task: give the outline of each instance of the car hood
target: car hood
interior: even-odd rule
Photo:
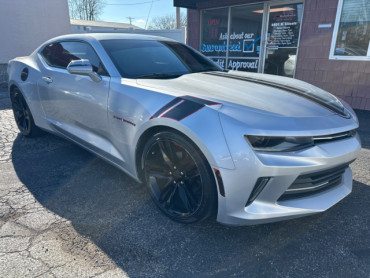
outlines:
[[[239,110],[242,109],[252,110],[257,113],[272,114],[271,116],[290,117],[323,117],[338,113],[329,105],[335,105],[341,109],[342,104],[332,95],[316,87],[304,82],[290,78],[261,74],[234,72],[225,73],[217,72],[188,74],[174,79],[137,79],[138,86],[144,86],[176,96],[181,96],[188,95],[207,99],[219,102],[223,104],[221,110],[227,107],[233,107]]]
[[[249,134],[262,135],[266,133],[278,136],[282,134],[296,136],[334,134],[357,128],[358,124],[355,114],[348,104],[345,109],[342,103],[334,96],[312,85],[295,79],[269,75],[236,72],[223,73],[198,73],[185,75],[175,79],[140,79],[136,81],[139,86],[178,97],[187,95],[214,101],[221,104],[209,106],[210,109],[217,109],[219,113],[221,122],[224,126],[231,125],[245,131]],[[345,115],[339,115],[342,108]]]

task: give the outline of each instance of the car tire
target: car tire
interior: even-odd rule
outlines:
[[[215,214],[217,206],[217,192],[214,175],[207,161],[204,156],[196,146],[188,139],[184,136],[174,132],[168,131],[164,131],[151,136],[144,146],[142,155],[141,164],[144,175],[145,181],[154,202],[165,215],[174,220],[186,224],[194,223],[205,219]]]
[[[32,114],[22,94],[18,88],[14,88],[11,92],[10,96],[11,100],[14,117],[19,130],[22,135],[26,137],[36,137],[42,135],[43,131],[35,125]]]

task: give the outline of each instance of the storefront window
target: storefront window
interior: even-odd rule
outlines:
[[[336,57],[370,57],[370,0],[343,0],[341,6],[342,8],[337,19],[337,32],[335,36],[335,45],[333,50],[332,48],[332,54]]]
[[[222,68],[226,68],[226,58],[227,42],[228,20],[228,8],[224,8],[220,9],[216,9],[208,10],[203,11],[202,15],[201,44],[200,49],[202,53],[210,58],[220,65]]]
[[[291,5],[272,6],[270,9],[267,39],[264,73],[293,77],[295,68],[298,43],[299,39],[299,35],[302,17],[303,4],[289,4]]]
[[[260,3],[254,4],[237,6],[205,10],[202,10],[201,17],[201,42],[200,49],[202,53],[219,64],[222,68],[236,71],[261,72],[278,75],[293,77],[295,69],[297,52],[302,19],[303,3],[287,4]]]
[[[261,36],[263,17],[263,12],[264,4],[257,4],[259,5],[254,5],[239,7],[231,7],[231,18],[230,39],[228,57],[228,64],[227,68],[233,70],[243,71],[258,72],[259,64],[259,59],[261,51]]]

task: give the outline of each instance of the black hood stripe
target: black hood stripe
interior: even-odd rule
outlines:
[[[182,97],[177,97],[161,108],[151,117],[151,119],[156,118],[170,118],[175,120],[180,121],[198,111],[207,105],[219,105],[220,103],[215,102],[208,100],[194,97],[190,96],[184,96]]]
[[[350,116],[346,113],[344,107],[342,108],[344,109],[337,108],[309,94],[308,93],[307,91],[296,88],[291,86],[285,85],[270,81],[257,79],[250,77],[243,76],[233,75],[229,73],[215,72],[206,72],[208,73],[203,73],[205,74],[218,76],[233,79],[251,82],[258,84],[264,85],[275,88],[284,90],[314,102],[322,106],[323,106],[331,111],[340,115],[347,118]]]

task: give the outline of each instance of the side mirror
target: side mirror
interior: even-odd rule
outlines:
[[[100,75],[93,71],[93,68],[90,62],[86,59],[87,60],[73,60],[68,64],[67,68],[68,72],[72,74],[76,74],[88,76],[94,81],[96,82],[100,82],[102,79]]]

